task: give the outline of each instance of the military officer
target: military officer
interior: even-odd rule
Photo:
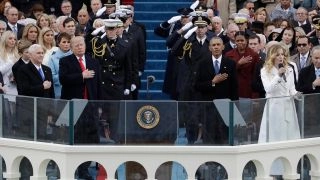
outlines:
[[[120,20],[112,19],[104,19],[105,25],[105,31],[106,35],[103,37],[97,37],[92,40],[92,49],[94,58],[98,59],[101,67],[102,91],[102,99],[107,100],[120,100],[127,99],[130,94],[131,78],[131,72],[132,70],[130,54],[130,49],[127,43],[122,39],[117,36],[117,26]]]

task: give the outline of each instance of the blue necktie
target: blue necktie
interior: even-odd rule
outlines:
[[[320,69],[316,69],[315,74],[316,72],[316,76],[317,78],[320,77]]]
[[[220,73],[219,72],[219,64],[218,60],[215,60],[214,65],[214,69],[216,74]]]
[[[44,74],[41,67],[40,69],[39,67],[38,71],[43,81],[44,79],[45,81],[45,77]]]
[[[301,61],[300,62],[301,68],[304,68],[306,65],[306,57],[305,56],[301,56]]]

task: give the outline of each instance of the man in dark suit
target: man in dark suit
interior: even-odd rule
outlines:
[[[59,66],[60,67],[59,74],[59,78],[62,85],[61,98],[69,100],[72,99],[84,99],[95,100],[99,99],[100,93],[100,73],[98,61],[85,54],[85,43],[83,37],[77,36],[71,40],[71,49],[74,53],[61,59]],[[81,64],[83,64],[85,69],[82,69]]]
[[[232,24],[229,24],[226,31],[226,36],[222,39],[224,39],[224,44],[225,44],[224,48],[223,53],[224,54],[233,49],[236,47],[235,40],[235,33],[239,31],[239,27],[234,23],[230,23]]]
[[[210,52],[211,50],[211,55],[206,57],[200,61],[197,69],[196,74],[195,86],[196,90],[200,92],[200,100],[205,101],[211,101],[217,99],[223,99],[238,100],[238,83],[236,73],[236,63],[222,55],[222,52],[224,48],[223,41],[220,37],[214,37],[210,40],[209,47]],[[201,123],[199,127],[202,129],[203,143],[208,144],[223,144],[227,143],[228,137],[228,127],[227,127],[214,104],[210,103],[207,103],[203,105],[204,114],[206,114],[203,123]]]
[[[30,96],[48,98],[54,98],[54,90],[52,84],[52,73],[50,68],[42,64],[43,59],[44,55],[44,50],[40,44],[34,44],[29,47],[28,51],[30,57],[30,61],[28,64],[20,66],[17,76],[17,82],[19,89],[19,95]],[[19,107],[16,107],[20,113],[24,113],[20,120],[21,124],[18,128],[18,134],[24,135],[24,138],[33,138],[33,107],[34,99],[25,97],[23,98],[19,98]],[[37,101],[37,139],[43,139],[46,135],[46,131],[47,119],[51,109],[52,105],[52,100],[39,98]]]
[[[303,93],[304,94],[309,94],[320,93],[320,46],[317,46],[312,49],[311,53],[312,61],[313,64],[301,69],[299,76],[297,88],[297,90]],[[304,107],[308,108],[304,108],[304,119],[305,137],[312,136],[316,133],[318,132],[319,126],[319,114],[317,111],[319,108],[320,101],[317,95],[307,95],[309,96],[304,96]]]
[[[290,60],[296,64],[297,66],[298,71],[300,72],[301,69],[310,65],[312,60],[310,59],[312,59],[310,55],[310,51],[312,47],[311,41],[310,41],[309,37],[305,36],[300,36],[302,37],[298,37],[297,42],[297,47],[298,53],[292,56],[291,56]]]
[[[210,40],[209,49],[212,54],[210,57],[207,57],[200,61],[196,72],[196,82],[195,84],[196,90],[200,92],[201,96],[200,100],[207,101],[211,101],[215,99],[225,99],[225,98],[233,100],[238,100],[238,92],[236,91],[238,88],[236,76],[236,64],[226,57],[222,56],[222,52],[224,47],[222,39],[218,37],[214,37]],[[219,71],[215,72],[214,66],[217,66],[213,60],[218,61]]]
[[[43,97],[50,98],[54,98],[54,93],[52,83],[52,75],[51,70],[48,66],[42,65],[43,58],[44,54],[44,50],[39,44],[35,44],[30,46],[28,51],[29,51],[31,63],[28,63],[26,66],[22,66],[18,73],[17,78],[18,76],[18,82],[17,82],[21,88],[19,94],[27,96]]]
[[[21,56],[19,60],[12,66],[12,70],[15,81],[18,82],[18,72],[20,68],[24,65],[29,63],[30,59],[29,60],[29,55],[28,48],[33,44],[30,41],[26,40],[20,40],[18,43],[18,52]],[[18,93],[21,92],[19,85],[18,83],[17,85]]]
[[[309,21],[308,20],[308,13],[307,9],[303,7],[299,7],[296,11],[295,16],[296,14],[296,20],[293,21],[293,27],[299,27],[303,28],[303,29],[307,35],[310,31],[311,33],[312,27]]]
[[[61,59],[59,63],[59,77],[62,87],[61,94],[61,98],[70,100],[73,99],[84,99],[95,100],[99,99],[100,95],[100,67],[98,61],[85,54],[86,47],[84,38],[81,36],[77,36],[71,39],[71,46],[72,54]],[[85,107],[80,116],[74,127],[74,144],[92,144],[99,143],[98,126],[98,119],[95,118],[94,114],[97,108],[94,104],[89,102]],[[91,162],[87,162],[80,165],[78,169],[78,178],[83,179],[92,179],[88,172],[88,168]]]
[[[21,39],[24,26],[20,24],[17,23],[18,19],[18,10],[17,8],[12,6],[13,7],[8,8],[7,13],[7,30],[11,30],[13,32],[17,35],[17,39]]]

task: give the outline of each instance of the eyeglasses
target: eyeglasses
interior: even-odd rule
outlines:
[[[298,47],[305,47],[309,44],[297,44]]]
[[[250,10],[254,10],[254,7],[249,7],[251,8],[247,8]]]

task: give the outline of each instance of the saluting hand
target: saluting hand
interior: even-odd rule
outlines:
[[[82,72],[83,79],[86,79],[93,78],[95,74],[94,70],[89,70],[87,69]]]
[[[52,81],[47,81],[47,80],[43,82],[44,89],[49,89],[50,88],[52,83],[50,82]]]

